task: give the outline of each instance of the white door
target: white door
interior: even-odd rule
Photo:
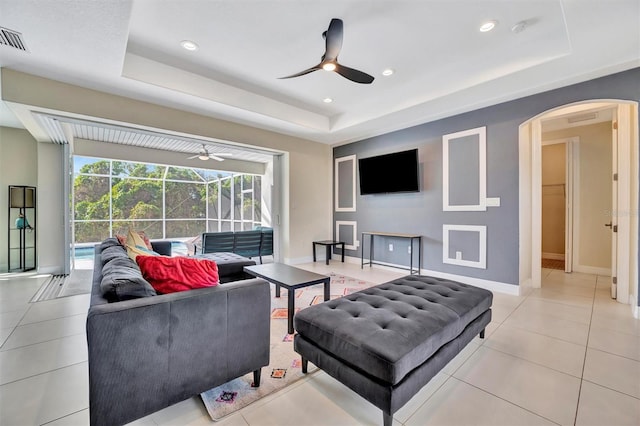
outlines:
[[[618,121],[616,116],[612,124],[612,195],[610,215],[610,222],[604,225],[612,230],[611,247],[611,297],[616,300],[617,297],[617,232],[618,222],[617,217],[618,195],[618,131],[617,133]]]

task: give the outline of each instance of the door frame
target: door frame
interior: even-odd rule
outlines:
[[[597,103],[608,103],[618,106],[619,116],[621,110],[626,116],[627,126],[619,126],[619,145],[625,148],[619,149],[618,156],[626,161],[619,162],[619,193],[617,211],[619,215],[619,236],[625,234],[628,238],[618,238],[618,253],[626,253],[630,254],[618,266],[618,277],[626,277],[618,280],[618,302],[632,305],[637,316],[638,289],[637,285],[638,265],[638,215],[629,214],[638,210],[638,134],[630,132],[631,125],[636,125],[638,102],[612,99],[597,99],[568,104],[547,110],[522,123],[519,128],[519,216],[520,238],[520,285],[524,288],[528,286],[535,288],[541,288],[541,166],[542,120],[562,110],[578,108],[582,105]],[[635,117],[629,114],[630,109],[636,111]],[[630,288],[630,283],[636,286]],[[628,237],[635,234],[635,238]]]

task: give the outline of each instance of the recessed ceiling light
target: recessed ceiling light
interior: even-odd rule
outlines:
[[[491,21],[487,21],[482,24],[479,29],[482,32],[488,32],[494,29],[495,27],[498,23],[496,20],[489,20]]]
[[[383,69],[382,74],[384,76],[390,76],[396,72],[392,69],[388,68],[384,70]]]
[[[333,101],[333,99],[328,97],[326,98],[324,98],[323,101],[325,103],[332,103]]]
[[[184,40],[180,43],[183,48],[190,51],[194,51],[198,50],[199,47],[198,46],[195,42],[188,40]]]

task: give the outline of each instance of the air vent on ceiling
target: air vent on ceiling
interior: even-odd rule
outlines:
[[[585,121],[594,120],[598,117],[598,114],[595,112],[591,113],[588,113],[570,117],[568,119],[568,123],[573,123]]]
[[[24,42],[22,38],[22,34],[18,32],[2,27],[0,27],[0,45],[3,45],[15,48],[22,51],[28,51]]]

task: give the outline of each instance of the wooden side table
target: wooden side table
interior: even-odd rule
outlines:
[[[332,247],[341,247],[342,251],[341,260],[344,264],[344,249],[345,243],[343,242],[331,240],[323,240],[321,241],[313,241],[313,261],[316,262],[316,245],[321,245],[325,246],[326,250],[326,265],[329,265],[329,260],[331,259]]]

